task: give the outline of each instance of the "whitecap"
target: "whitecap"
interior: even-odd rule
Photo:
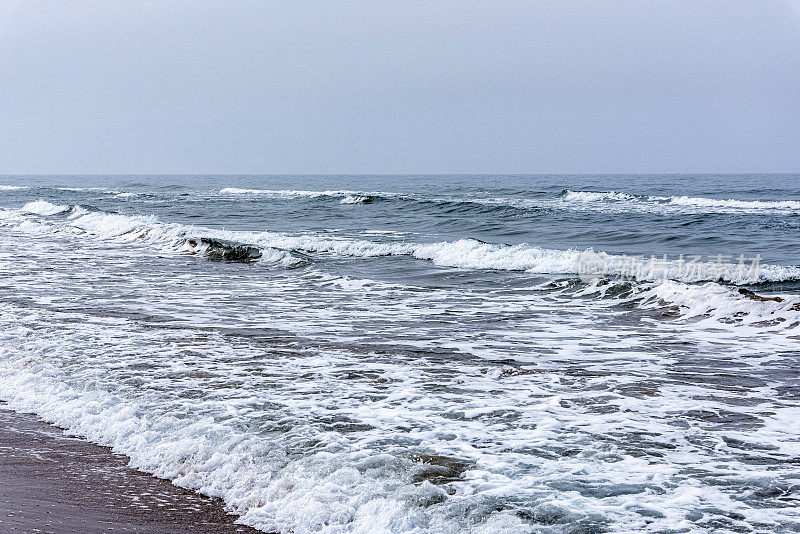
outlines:
[[[70,210],[70,206],[66,205],[56,205],[46,201],[39,200],[31,202],[24,205],[22,209],[23,212],[46,216],[62,213]]]

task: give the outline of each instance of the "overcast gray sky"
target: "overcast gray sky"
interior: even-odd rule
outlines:
[[[0,173],[223,172],[305,173],[630,172],[800,171],[800,3],[796,1],[454,1],[106,1],[0,1]]]

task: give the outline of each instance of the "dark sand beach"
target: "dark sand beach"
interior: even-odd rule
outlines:
[[[256,533],[254,529],[234,524],[235,516],[227,515],[220,500],[202,496],[128,467],[126,458],[102,447],[64,435],[62,430],[39,420],[33,415],[15,413],[0,405],[0,533],[23,533],[84,534],[116,532],[151,534],[196,533]]]

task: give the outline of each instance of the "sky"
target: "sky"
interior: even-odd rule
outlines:
[[[800,172],[800,0],[766,1],[650,0],[646,1],[414,1],[271,1],[141,0],[134,2],[0,0],[0,173],[579,173]]]

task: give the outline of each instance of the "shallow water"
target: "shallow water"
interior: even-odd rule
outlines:
[[[800,527],[800,296],[800,176],[228,176],[5,176],[0,183],[0,398],[131,457],[134,466],[222,499],[248,524],[270,532],[408,532],[797,531]],[[601,276],[584,276],[586,248],[608,268]],[[662,269],[646,269],[654,255]]]

